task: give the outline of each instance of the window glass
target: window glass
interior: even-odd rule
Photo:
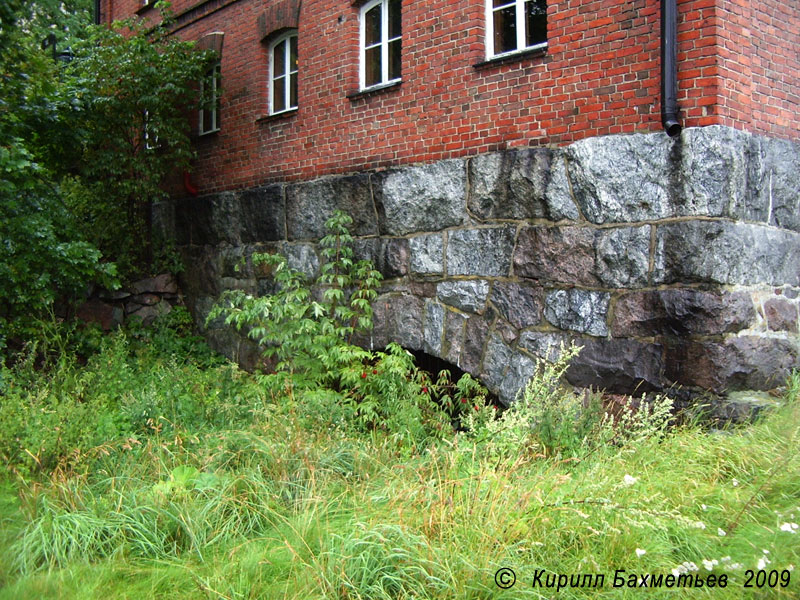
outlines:
[[[276,77],[281,76],[285,74],[285,62],[286,64],[285,49],[286,45],[283,41],[274,46],[273,57],[273,76]]]
[[[547,43],[546,0],[487,0],[486,8],[487,14],[487,57],[491,57],[535,47],[542,46]]]
[[[208,70],[200,83],[200,87],[201,107],[199,113],[199,133],[202,134],[213,132],[219,129],[220,84],[221,72],[221,67],[218,61]]]
[[[399,38],[401,35],[401,0],[389,0],[389,10],[388,23],[389,31],[388,35],[389,39]]]
[[[512,51],[517,49],[517,36],[516,9],[513,4],[509,7],[501,8],[493,11],[494,29],[494,50],[496,54]]]
[[[401,0],[374,0],[363,7],[361,13],[361,87],[365,88],[390,83],[400,79],[401,73]]]
[[[365,47],[381,43],[382,4],[376,6],[365,13]]]
[[[547,41],[546,10],[546,0],[527,0],[525,4],[526,18],[526,46],[530,47]]]
[[[291,32],[279,38],[270,47],[271,60],[270,79],[270,113],[274,114],[294,109],[298,106],[297,76],[298,72],[297,43],[298,38],[296,32]]]

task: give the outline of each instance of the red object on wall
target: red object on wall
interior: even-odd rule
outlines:
[[[195,41],[212,32],[223,32],[221,131],[197,138],[196,185],[206,193],[284,181],[466,156],[518,146],[562,145],[590,136],[660,130],[659,0],[549,0],[547,4],[547,50],[487,62],[485,0],[402,0],[402,83],[379,91],[359,93],[359,14],[361,2],[349,0],[173,0],[177,21],[173,34]],[[727,125],[774,137],[797,139],[800,128],[800,4],[777,0],[678,0],[678,102],[683,126]],[[298,28],[299,76],[298,109],[282,115],[268,116],[269,35],[296,23]],[[137,12],[146,18],[158,18],[157,10],[141,7],[141,0],[102,0],[101,15],[122,18]]]

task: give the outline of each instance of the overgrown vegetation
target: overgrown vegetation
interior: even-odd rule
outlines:
[[[270,267],[276,294],[263,299],[231,292],[211,318],[225,317],[260,343],[276,372],[251,375],[214,356],[190,332],[188,314],[175,310],[150,330],[137,329],[98,339],[47,324],[40,348],[0,374],[0,452],[6,466],[0,488],[0,598],[162,598],[483,599],[550,597],[555,590],[533,585],[538,573],[604,575],[603,586],[561,589],[560,598],[638,598],[646,589],[612,585],[618,568],[629,574],[727,576],[729,586],[712,590],[714,598],[796,598],[800,507],[800,375],[794,374],[778,407],[756,425],[715,433],[690,425],[673,428],[668,400],[632,401],[607,415],[599,398],[585,397],[560,383],[575,348],[561,348],[555,364],[541,363],[517,404],[502,412],[486,404],[477,382],[421,373],[403,348],[371,353],[351,345],[351,336],[370,323],[369,301],[378,279],[369,266],[352,261],[346,216],[333,216],[322,277],[312,286],[277,257],[255,257],[246,268]],[[744,588],[747,569],[774,571],[779,583],[769,588]],[[497,586],[494,574],[502,567],[516,571],[517,585],[508,591]],[[709,587],[674,590],[682,598],[708,597]]]
[[[90,281],[110,288],[118,284],[118,278],[148,273],[161,249],[151,241],[150,209],[153,202],[165,196],[161,186],[168,174],[185,169],[190,159],[188,110],[196,103],[196,82],[209,58],[208,53],[195,51],[192,45],[167,36],[163,26],[151,31],[136,20],[117,24],[112,28],[90,26],[90,0],[44,0],[33,3],[6,0],[0,10],[0,240],[0,359],[9,344],[15,347],[35,336],[35,322],[51,311],[57,300],[65,304],[81,299]]]

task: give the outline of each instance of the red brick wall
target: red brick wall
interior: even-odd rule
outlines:
[[[189,40],[217,30],[225,33],[222,60],[223,94],[220,132],[198,139],[199,156],[193,177],[202,192],[248,187],[276,180],[305,179],[321,175],[471,155],[513,146],[560,145],[592,135],[660,130],[659,65],[659,0],[549,0],[548,5],[548,49],[546,55],[475,67],[485,60],[483,0],[403,1],[402,85],[376,93],[348,98],[358,87],[358,7],[350,0],[303,0],[299,28],[299,110],[292,116],[260,118],[267,113],[267,51],[258,22],[265,12],[263,0],[180,0],[173,3],[176,13],[202,5],[188,16],[194,18],[203,10],[214,12],[201,20],[182,20],[176,34]],[[723,124],[794,139],[798,138],[798,10],[779,0],[763,0],[754,9],[748,0],[679,0],[679,103],[684,126]],[[138,0],[113,0],[112,15],[118,19],[139,6]]]

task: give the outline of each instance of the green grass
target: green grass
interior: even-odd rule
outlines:
[[[173,410],[170,427],[127,435],[84,448],[48,471],[9,470],[0,488],[0,599],[36,598],[91,599],[155,598],[184,599],[495,599],[556,597],[555,590],[531,586],[537,569],[556,574],[604,574],[604,587],[560,590],[558,598],[768,598],[800,598],[800,568],[791,572],[789,588],[743,589],[745,571],[768,559],[767,570],[800,567],[800,534],[780,530],[785,523],[800,523],[800,377],[791,378],[782,404],[754,425],[717,433],[690,426],[628,445],[607,445],[579,456],[539,451],[535,443],[517,453],[490,453],[466,436],[453,435],[411,450],[383,432],[357,433],[345,427],[323,427],[324,418],[308,419],[308,407],[288,401],[266,401],[245,374],[227,375],[230,386],[210,384],[227,366],[194,367],[182,363],[180,391],[160,359],[125,356],[126,376],[144,389],[157,379],[172,398],[183,398],[190,390],[215,396],[197,398],[200,414],[189,397],[182,412],[153,399],[153,410]],[[717,575],[728,574],[727,589],[655,590],[613,588],[614,572],[667,574],[687,561],[707,576],[704,559]],[[506,592],[495,585],[494,574],[502,566],[515,570],[517,585]],[[139,402],[136,390],[122,391],[123,406]],[[71,375],[81,382],[79,367]]]

